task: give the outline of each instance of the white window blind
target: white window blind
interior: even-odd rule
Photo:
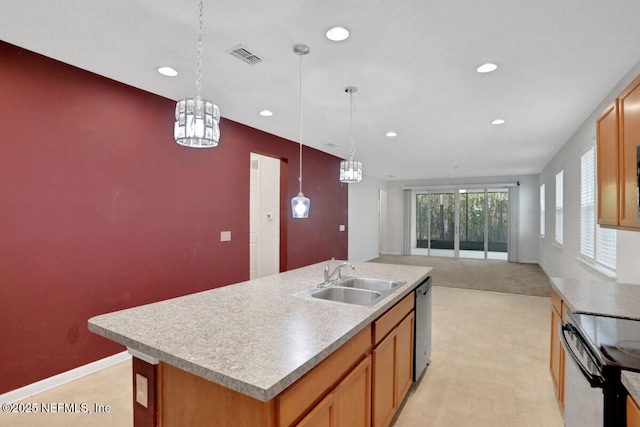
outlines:
[[[580,249],[582,255],[594,261],[595,259],[595,172],[594,149],[593,147],[581,157],[581,234]]]
[[[615,229],[601,228],[596,221],[596,163],[595,148],[591,148],[581,158],[581,254],[585,257],[612,270],[616,270],[617,244],[617,232]]]
[[[555,242],[559,245],[563,245],[563,171],[560,171],[556,176],[556,193],[555,200],[556,198],[555,217]]]
[[[541,184],[543,185],[540,185],[540,234],[541,236],[545,236],[545,184]]]
[[[613,229],[601,228],[598,224],[597,229],[596,252],[596,262],[600,263],[613,270],[616,270],[617,262],[617,230]]]

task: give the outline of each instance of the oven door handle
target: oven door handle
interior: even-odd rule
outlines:
[[[582,365],[572,349],[569,345],[564,332],[579,336],[577,330],[572,324],[562,323],[559,326],[561,343],[565,350],[576,363],[580,370],[593,388],[603,388],[605,381],[604,377],[592,374]],[[585,346],[585,351],[589,351]]]

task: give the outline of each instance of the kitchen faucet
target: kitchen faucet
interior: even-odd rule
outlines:
[[[318,287],[324,287],[330,285],[332,281],[341,279],[341,268],[348,266],[353,270],[355,270],[355,266],[351,263],[347,262],[344,262],[339,265],[330,273],[330,263],[336,259],[333,257],[327,264],[324,270],[324,282]],[[333,279],[333,277],[337,272],[337,279]]]

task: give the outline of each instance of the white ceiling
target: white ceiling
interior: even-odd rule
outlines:
[[[405,179],[537,174],[616,84],[640,59],[640,0],[403,0],[395,3],[387,0],[204,0],[203,96],[219,105],[223,117],[298,142],[299,128],[299,58],[292,50],[296,43],[308,44],[312,52],[303,58],[303,144],[345,158],[349,156],[349,97],[343,88],[357,85],[354,131],[356,158],[364,163],[365,174],[383,179]],[[90,71],[175,100],[195,96],[198,0],[5,0],[0,3],[0,39]],[[227,53],[240,43],[265,58],[265,62],[250,66]],[[331,42],[324,37],[326,29],[341,24],[352,31],[346,42]],[[164,64],[174,67],[181,74],[173,79],[159,75],[155,70]],[[485,61],[500,65],[496,72],[482,75],[474,70]],[[269,119],[257,114],[265,108],[275,112]],[[507,121],[499,127],[489,123],[498,117]],[[391,129],[399,134],[393,140],[384,134]]]

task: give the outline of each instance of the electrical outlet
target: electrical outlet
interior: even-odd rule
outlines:
[[[345,232],[345,227],[346,229],[345,225],[340,225],[339,227],[339,231],[343,232],[344,230]]]
[[[138,403],[146,408],[148,407],[148,379],[140,374],[136,374],[136,402]]]
[[[224,242],[225,241],[231,241],[231,231],[222,231],[220,234],[220,241]]]

